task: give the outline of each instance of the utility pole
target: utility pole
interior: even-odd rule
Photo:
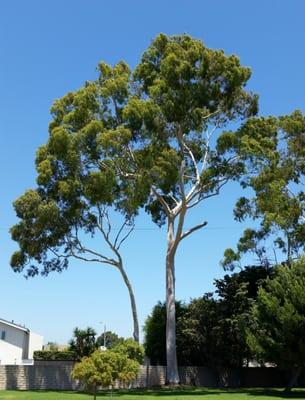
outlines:
[[[104,324],[104,328],[103,339],[103,346],[106,350],[106,324]],[[100,323],[101,324],[103,324],[102,320]]]

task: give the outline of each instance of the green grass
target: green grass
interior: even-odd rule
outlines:
[[[135,390],[114,392],[113,399],[124,400],[165,400],[241,400],[274,400],[283,398],[300,399],[305,399],[305,389],[294,390],[288,395],[284,394],[281,389],[229,389],[225,390],[215,389],[205,389],[195,388],[197,389],[173,390],[153,390],[139,391]],[[0,400],[88,400],[93,399],[91,395],[69,392],[62,392],[40,391],[32,392],[24,391],[0,391]],[[103,400],[110,399],[110,392],[99,394],[98,399]]]

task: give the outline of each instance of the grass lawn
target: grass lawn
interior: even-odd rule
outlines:
[[[266,400],[286,398],[297,399],[305,399],[305,389],[294,390],[288,395],[284,394],[282,390],[276,389],[230,389],[226,390],[212,389],[199,389],[171,390],[123,391],[113,393],[113,399],[126,400],[151,400],[155,399],[162,400],[166,399],[169,400],[238,400]],[[89,400],[93,398],[91,395],[69,392],[56,392],[46,391],[34,392],[0,391],[0,400]],[[102,400],[110,398],[110,393],[100,393],[98,397]]]

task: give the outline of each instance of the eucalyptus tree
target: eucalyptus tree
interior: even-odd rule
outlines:
[[[234,213],[236,220],[241,221],[252,219],[256,224],[256,228],[247,228],[239,240],[236,250],[227,249],[224,255],[223,264],[225,268],[234,269],[240,262],[243,255],[249,252],[255,255],[261,265],[276,264],[280,261],[291,263],[294,258],[298,258],[305,250],[305,195],[304,191],[305,177],[305,118],[301,111],[296,111],[289,115],[276,118],[254,118],[243,125],[240,129],[244,137],[251,137],[251,147],[261,149],[251,161],[254,172],[243,181],[244,188],[251,188],[252,197],[243,196],[237,201]]]
[[[167,380],[171,385],[179,382],[176,351],[175,290],[175,261],[177,250],[182,241],[206,225],[206,219],[185,230],[186,215],[200,203],[219,194],[222,187],[231,180],[238,179],[245,169],[244,159],[239,151],[240,137],[233,132],[224,132],[226,125],[255,114],[257,110],[257,96],[247,92],[244,88],[251,74],[250,69],[241,65],[239,59],[234,55],[226,56],[222,50],[210,50],[200,41],[185,35],[168,37],[160,34],[148,48],[134,72],[134,92],[130,96],[123,113],[124,123],[131,133],[131,139],[128,147],[123,148],[123,153],[129,161],[125,177],[139,184],[146,192],[144,205],[147,212],[151,214],[153,221],[160,225],[167,223],[167,248],[165,260],[166,276],[166,308],[167,314],[166,333]]]
[[[129,221],[143,207],[157,225],[167,224],[167,249],[165,257],[166,281],[166,328],[167,380],[171,385],[179,382],[176,351],[175,290],[175,262],[177,250],[182,241],[206,225],[207,220],[201,220],[189,229],[185,229],[186,218],[189,212],[202,202],[219,194],[222,187],[231,180],[237,180],[245,170],[245,159],[241,153],[248,148],[242,145],[242,136],[235,132],[225,132],[227,127],[251,116],[257,112],[257,96],[246,91],[245,86],[251,75],[250,69],[242,66],[236,55],[226,56],[223,51],[209,49],[202,42],[187,35],[171,36],[160,34],[150,45],[133,71],[123,61],[112,67],[104,63],[99,64],[99,78],[92,82],[88,82],[76,94],[70,93],[54,104],[48,145],[41,148],[37,158],[39,190],[26,194],[34,200],[19,200],[14,204],[21,221],[13,230],[13,238],[19,242],[22,251],[14,255],[12,265],[21,270],[30,257],[45,265],[46,270],[65,267],[67,258],[56,258],[50,263],[48,257],[50,250],[62,246],[65,254],[83,256],[75,251],[84,252],[87,248],[81,247],[75,233],[81,229],[93,234],[98,229],[107,240],[107,234],[103,233],[104,205],[111,205]],[[105,258],[89,253],[105,262]]]
[[[106,131],[110,135],[117,123],[110,114],[107,114],[109,94],[104,87],[100,89],[96,83],[86,83],[84,87],[55,101],[51,109],[53,119],[49,126],[49,138],[46,144],[38,149],[36,158],[37,180],[37,188],[28,190],[13,203],[19,222],[11,228],[12,238],[19,243],[19,250],[12,255],[11,265],[16,272],[26,271],[26,276],[33,276],[39,273],[46,275],[53,271],[60,272],[67,268],[72,258],[89,263],[98,263],[108,265],[118,270],[128,290],[133,318],[133,338],[139,341],[139,325],[135,298],[132,286],[125,269],[121,252],[121,247],[133,230],[135,213],[130,212],[120,213],[120,201],[121,197],[114,171],[100,168],[104,160],[100,148],[100,132]],[[123,87],[130,73],[123,63],[116,67],[115,72]],[[111,95],[120,103],[120,87]],[[115,227],[112,217],[120,223]],[[123,220],[117,215],[123,215]]]

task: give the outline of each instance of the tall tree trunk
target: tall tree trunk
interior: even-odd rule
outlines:
[[[175,265],[174,263],[175,259],[174,238],[174,224],[173,220],[169,220],[168,225],[168,246],[166,260],[166,319],[166,348],[167,370],[167,383],[171,385],[176,385],[180,383],[178,368],[176,346],[176,319],[175,296]]]
[[[298,379],[302,371],[302,367],[296,367],[292,369],[291,372],[290,380],[289,380],[288,384],[284,390],[284,392],[291,392],[292,388],[296,386],[298,381]]]
[[[137,310],[135,298],[132,286],[125,271],[123,267],[122,261],[120,261],[119,265],[118,263],[118,268],[122,276],[128,290],[131,305],[133,320],[133,336],[135,341],[139,342],[139,327]]]

